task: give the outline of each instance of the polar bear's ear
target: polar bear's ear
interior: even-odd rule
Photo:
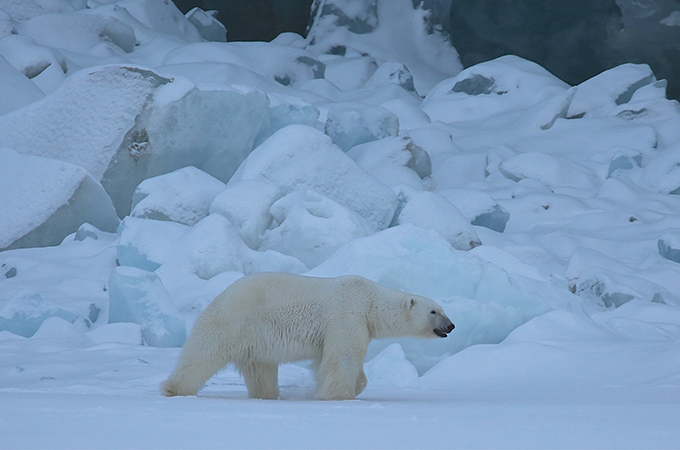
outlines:
[[[416,300],[413,298],[411,298],[409,302],[409,309],[413,309],[416,304]]]

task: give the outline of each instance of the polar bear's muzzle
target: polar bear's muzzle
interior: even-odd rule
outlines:
[[[444,338],[446,338],[448,333],[450,333],[455,327],[455,326],[452,322],[448,321],[448,324],[446,324],[440,327],[434,329],[433,332],[438,336]]]

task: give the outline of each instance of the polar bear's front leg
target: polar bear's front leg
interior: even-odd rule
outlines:
[[[244,377],[248,392],[249,398],[276,399],[279,397],[278,374],[278,364],[271,364],[251,361],[238,366],[238,368]]]
[[[327,338],[324,344],[323,353],[318,369],[317,378],[317,388],[316,397],[322,400],[337,400],[354,399],[366,387],[366,379],[363,369],[363,362],[370,339],[367,332],[348,333],[345,331],[340,339],[335,340]]]

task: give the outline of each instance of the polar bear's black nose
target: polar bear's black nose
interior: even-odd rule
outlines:
[[[451,322],[447,329],[447,333],[450,333],[455,327],[456,326],[452,323]]]

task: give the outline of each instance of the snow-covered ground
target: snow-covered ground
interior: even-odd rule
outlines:
[[[665,98],[665,85],[645,65],[623,64],[572,88],[532,62],[510,55],[463,70],[454,49],[408,0],[328,1],[317,12],[307,40],[288,32],[271,42],[225,43],[222,26],[200,9],[184,16],[166,0],[0,0],[0,448],[678,448],[680,413],[680,106]],[[314,379],[305,362],[281,367],[281,401],[248,400],[243,380],[230,368],[212,378],[196,398],[165,398],[158,393],[198,315],[217,294],[246,273],[280,271],[325,277],[353,274],[435,299],[457,326],[447,339],[375,341],[366,356],[367,389],[356,401],[326,402],[313,401]]]

